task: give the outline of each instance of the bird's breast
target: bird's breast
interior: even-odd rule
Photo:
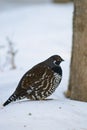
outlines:
[[[62,78],[62,76],[57,73],[54,73],[54,85],[56,88],[59,84]]]

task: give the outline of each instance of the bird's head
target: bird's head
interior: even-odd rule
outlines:
[[[62,61],[65,61],[58,55],[54,55],[50,57],[44,62],[47,64],[47,65],[51,67],[51,68],[55,66],[59,66]]]

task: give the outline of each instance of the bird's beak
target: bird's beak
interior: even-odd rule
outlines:
[[[61,60],[64,61],[64,59]]]

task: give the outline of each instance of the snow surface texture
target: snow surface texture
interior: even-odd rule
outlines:
[[[2,42],[6,47],[6,38],[7,36],[11,39],[16,43],[16,47],[19,51],[16,57],[16,63],[18,68],[13,71],[8,71],[8,65],[6,65],[4,72],[0,72],[0,105],[12,94],[16,87],[20,79],[24,73],[34,65],[44,60],[50,56],[56,54],[61,55],[65,62],[61,64],[63,71],[63,77],[62,81],[60,85],[54,94],[48,98],[50,100],[40,101],[34,101],[24,100],[15,102],[10,104],[4,108],[0,107],[0,130],[87,130],[87,103],[70,100],[65,98],[63,94],[66,89],[67,89],[69,76],[69,69],[71,52],[72,30],[72,22],[73,8],[73,4],[72,3],[68,4],[57,4],[59,5],[53,4],[47,4],[22,7],[0,12],[0,46]],[[3,58],[1,60],[4,62],[3,59],[4,59],[6,50],[2,51],[1,49],[1,54]]]

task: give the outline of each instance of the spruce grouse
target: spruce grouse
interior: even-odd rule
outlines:
[[[15,101],[19,99],[27,98],[33,100],[42,100],[48,97],[49,96],[55,91],[59,84],[62,78],[62,70],[60,66],[60,63],[64,60],[58,55],[54,55],[52,56],[46,60],[36,65],[27,72],[24,75],[21,79],[15,91],[3,105],[4,106],[5,106],[12,102],[13,101]]]

